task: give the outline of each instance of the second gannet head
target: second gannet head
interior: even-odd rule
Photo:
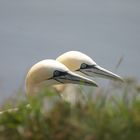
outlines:
[[[114,80],[123,81],[123,79],[119,76],[113,73],[112,72],[101,67],[88,56],[85,54],[78,51],[70,51],[68,52],[67,52],[59,56],[56,60],[60,62],[66,66],[72,71],[77,72],[75,71],[80,72],[88,76],[96,76],[105,78]]]

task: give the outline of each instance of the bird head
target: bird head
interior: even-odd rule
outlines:
[[[41,61],[36,64],[32,66],[28,73],[26,77],[26,92],[30,94],[32,94],[40,91],[40,89],[46,86],[50,86],[58,84],[68,84],[66,83],[80,84],[92,86],[97,86],[97,84],[93,81],[87,78],[74,73],[69,70],[66,66],[59,62],[54,60],[48,59],[46,60]]]
[[[119,76],[113,73],[112,72],[101,67],[88,56],[85,54],[78,51],[71,51],[67,52],[59,56],[56,60],[60,62],[69,68],[71,71],[78,72],[82,73],[88,76],[93,76],[91,77],[95,76],[102,77],[108,79],[116,80],[121,81],[123,81],[123,79]]]

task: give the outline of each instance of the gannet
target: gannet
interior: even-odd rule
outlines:
[[[71,51],[67,52],[63,54],[56,58],[56,60],[60,62],[70,69],[71,71],[75,72],[79,72],[88,76],[95,77],[93,76],[102,77],[108,79],[120,81],[123,81],[123,79],[119,76],[115,74],[110,71],[105,69],[100,66],[87,55],[81,52],[77,51]]]
[[[55,60],[47,59],[39,62],[32,66],[28,72],[26,78],[26,91],[27,95],[32,96],[39,93],[43,87],[47,86],[51,86],[59,84],[65,84],[69,83],[76,84],[81,84],[91,86],[97,86],[97,84],[92,80],[74,73],[67,68],[66,66],[59,62]]]
[[[121,77],[115,74],[110,71],[105,69],[100,66],[87,55],[81,52],[77,51],[69,51],[63,54],[62,54],[55,59],[60,62],[70,69],[72,71],[76,73],[92,77],[96,76],[98,77],[102,77],[108,79],[120,81],[122,82],[124,80]],[[69,102],[73,102],[71,103],[75,104],[84,98],[84,101],[86,96],[80,89],[82,88],[80,87],[75,85],[75,86],[69,84],[68,86],[66,85],[56,85],[55,88],[63,93],[64,98]],[[81,93],[77,92],[80,90],[81,92]],[[71,92],[71,93],[68,92],[72,91]],[[84,94],[81,94],[82,92]]]

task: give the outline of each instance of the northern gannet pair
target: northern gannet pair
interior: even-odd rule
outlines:
[[[94,81],[85,77],[75,73],[75,72],[79,72],[85,75],[93,77],[93,76],[97,76],[105,78],[114,80],[123,81],[123,79],[119,76],[103,68],[98,65],[88,56],[80,52],[76,51],[70,51],[61,55],[55,60],[48,59],[41,61],[36,64],[32,66],[28,73],[26,77],[26,94],[30,96],[35,95],[39,93],[43,87],[48,86],[52,86],[60,84],[65,84],[70,83],[75,84],[79,84],[91,86],[98,86]]]
[[[90,77],[96,76],[114,80],[123,81],[123,79],[119,76],[103,68],[98,65],[88,56],[87,55],[77,51],[70,51],[61,55],[55,60],[49,59],[43,60],[37,63],[31,67],[27,74],[25,82],[25,85],[27,96],[31,96],[38,95],[42,89],[46,86],[52,86],[56,89],[62,91],[67,83],[77,84],[97,87],[98,85],[92,80],[83,76],[79,75],[79,74],[83,74],[87,76],[92,76]],[[19,108],[15,108],[0,112],[1,115],[5,112],[11,112],[19,110],[17,109]],[[76,73],[77,71],[78,73],[77,75]],[[72,102],[71,100],[68,101]],[[28,107],[28,106],[29,105],[25,106]]]

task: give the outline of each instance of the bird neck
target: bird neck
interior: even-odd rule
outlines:
[[[67,85],[62,84],[59,84],[51,86],[59,93],[61,93],[65,90],[66,86]]]

